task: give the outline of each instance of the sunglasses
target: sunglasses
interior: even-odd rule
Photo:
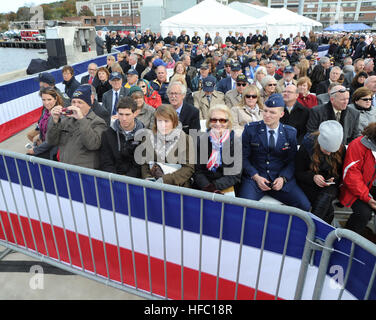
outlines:
[[[285,58],[287,56],[285,55],[281,55],[282,58]]]
[[[277,84],[275,83],[272,83],[268,84],[268,86],[277,86]]]
[[[210,123],[214,124],[218,122],[221,124],[224,124],[228,122],[228,119],[220,118],[222,119],[210,118]]]
[[[370,98],[362,98],[359,100],[366,101],[371,101],[374,99]]]
[[[251,98],[255,99],[259,96],[255,95],[245,95],[245,98],[250,99]]]
[[[140,88],[146,88],[145,84],[144,86],[140,86]]]
[[[349,91],[349,88],[345,88],[347,89],[342,89],[335,91],[329,94],[332,95],[333,95],[339,92],[340,93],[344,93]]]
[[[241,86],[246,87],[247,85],[247,83],[242,83],[238,82],[237,84],[236,82],[237,86]]]

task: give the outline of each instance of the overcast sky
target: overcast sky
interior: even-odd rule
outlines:
[[[0,13],[7,13],[11,11],[17,12],[18,8],[24,6],[30,7],[34,5],[37,5],[50,3],[60,1],[62,0],[29,0],[31,1],[23,0],[2,0],[0,3]]]

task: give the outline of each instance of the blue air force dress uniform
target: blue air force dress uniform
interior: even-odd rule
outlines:
[[[252,200],[260,200],[264,195],[268,195],[287,205],[293,206],[309,212],[311,206],[309,201],[297,184],[294,176],[295,166],[295,157],[297,150],[296,128],[280,123],[278,128],[271,134],[264,121],[248,123],[245,127],[242,136],[243,160],[243,169],[242,180],[239,192],[240,197]],[[263,192],[252,178],[255,174],[262,176],[272,183],[276,178],[281,177],[285,180],[282,189],[278,191],[272,190]],[[281,94],[274,94],[264,103],[268,107],[284,107],[284,102]]]

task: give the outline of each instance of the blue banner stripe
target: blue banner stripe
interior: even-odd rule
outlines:
[[[35,92],[39,91],[38,73],[32,78],[16,81],[0,86],[0,103],[5,103],[10,101]],[[72,65],[76,76],[87,72],[87,68],[90,63],[95,63],[99,66],[106,65],[106,60],[107,56],[101,56],[96,58]],[[63,79],[61,69],[53,71],[45,71],[53,75],[57,83],[55,84],[62,83]],[[119,47],[115,49],[121,52],[129,49],[128,45]],[[117,53],[111,54],[116,57]]]

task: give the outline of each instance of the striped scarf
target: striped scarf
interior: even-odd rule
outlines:
[[[210,171],[216,171],[218,167],[222,164],[221,155],[221,151],[223,143],[230,137],[230,130],[226,129],[220,138],[216,137],[212,130],[210,131],[209,135],[212,146],[212,152],[210,157],[207,163],[207,169]]]

